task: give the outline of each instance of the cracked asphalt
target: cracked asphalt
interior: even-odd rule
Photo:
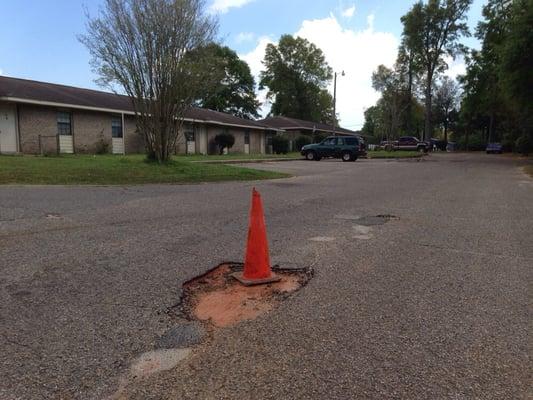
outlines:
[[[109,399],[122,383],[121,399],[531,399],[530,295],[533,254],[533,180],[521,171],[522,162],[510,157],[479,154],[433,154],[421,161],[360,160],[350,164],[336,160],[276,162],[248,166],[291,172],[292,178],[269,181],[189,185],[156,185],[125,187],[29,187],[5,186],[0,188],[0,399]],[[224,261],[242,261],[251,190],[255,185],[262,194],[273,262],[288,267],[312,266],[316,274],[309,284],[273,311],[258,318],[214,333],[174,368],[145,379],[123,381],[131,362],[143,353],[156,349],[160,339],[180,322],[166,311],[179,301],[182,283]],[[380,225],[359,224],[360,218],[391,214],[398,217]]]

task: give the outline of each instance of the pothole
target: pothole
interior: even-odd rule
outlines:
[[[400,218],[399,217],[389,214],[379,214],[375,216],[367,216],[359,218],[354,221],[355,222],[359,225],[367,226],[371,226],[382,225],[392,220],[397,220]]]
[[[307,268],[297,269],[284,269],[276,266],[272,268],[273,272],[281,277],[281,281],[268,284],[245,287],[230,275],[243,269],[241,264],[222,264],[203,275],[187,282],[183,286],[183,293],[180,305],[181,311],[188,320],[199,320],[219,328],[235,325],[241,321],[255,319],[260,315],[274,309],[283,300],[287,298],[306,284],[312,276],[312,270]]]

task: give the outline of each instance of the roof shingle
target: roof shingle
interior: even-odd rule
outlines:
[[[279,129],[286,130],[296,130],[300,129],[307,130],[314,130],[328,132],[334,132],[334,127],[331,125],[320,123],[281,116],[275,116],[273,117],[269,117],[259,121],[267,125],[272,126]],[[352,135],[358,135],[360,132],[353,131],[340,127],[335,127],[335,131],[337,133]]]
[[[29,102],[33,101],[65,105],[75,108],[80,107],[104,109],[110,112],[117,111],[132,113],[133,107],[129,97],[112,93],[88,89],[9,77],[0,76],[0,98],[11,98]],[[192,108],[186,112],[185,117],[187,119],[222,125],[240,126],[261,129],[271,129],[272,127],[260,122],[240,118],[229,114],[201,108]]]

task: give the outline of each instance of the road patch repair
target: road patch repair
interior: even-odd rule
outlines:
[[[174,368],[192,353],[192,346],[203,344],[208,335],[212,336],[219,329],[232,326],[242,321],[251,320],[265,313],[273,310],[283,301],[307,284],[314,274],[312,268],[282,268],[278,266],[271,267],[262,205],[260,195],[253,189],[245,262],[244,264],[230,262],[221,264],[203,274],[184,283],[180,300],[177,305],[169,309],[169,313],[177,317],[177,324],[166,333],[157,339],[156,344],[157,349],[142,354],[133,361],[127,375],[123,377],[114,398],[121,398],[130,380],[145,378],[153,374]]]
[[[360,240],[370,240],[375,236],[371,233],[372,231],[372,227],[376,226],[383,225],[388,222],[394,220],[399,220],[399,217],[389,214],[380,214],[373,216],[364,216],[345,214],[334,215],[336,219],[351,221],[354,224],[352,225],[353,233],[352,238]],[[316,238],[312,238],[309,240],[316,240]]]
[[[272,268],[279,280],[265,284],[245,286],[234,278],[234,274],[243,271],[242,265],[227,263],[215,268],[203,275],[185,283],[183,289],[183,294],[181,304],[181,312],[187,319],[201,321],[216,329],[232,326],[242,321],[254,319],[262,314],[274,310],[277,305],[306,284],[312,276],[312,270],[306,268],[298,269],[285,269],[276,266]]]
[[[272,310],[282,300],[305,285],[312,276],[312,271],[307,269],[284,269],[278,266],[271,268],[264,215],[260,194],[254,188],[252,192],[252,203],[247,241],[245,261],[244,265],[236,263],[224,263],[202,275],[187,282],[183,285],[182,306],[181,312],[189,319],[194,319],[208,323],[217,328],[228,327],[241,321],[253,319],[264,313]]]

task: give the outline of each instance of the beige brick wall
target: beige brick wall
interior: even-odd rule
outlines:
[[[228,132],[234,136],[235,142],[233,146],[229,151],[231,153],[244,153],[244,136],[245,128],[232,127],[228,128]],[[260,130],[250,129],[250,153],[258,154],[262,153],[261,136],[264,135],[264,131]],[[223,131],[223,127],[219,126],[208,126],[208,154],[216,154],[217,149],[213,142],[214,142],[214,137]]]
[[[58,108],[43,106],[19,104],[19,127],[21,152],[28,154],[39,154],[39,135],[43,135],[41,141],[45,153],[57,153],[57,118]],[[71,112],[74,149],[75,153],[96,153],[102,140],[108,143],[108,152],[111,152],[111,121],[113,114],[109,113],[80,110],[61,110]],[[126,114],[124,128],[126,153],[144,153],[144,138],[136,132],[135,118]]]
[[[111,126],[112,114],[107,113],[79,110],[72,110],[73,141],[74,145],[74,152],[82,154],[85,153],[93,154],[103,152],[111,153],[111,141],[112,137],[111,130]]]
[[[260,154],[264,152],[264,150],[262,147],[262,142],[261,137],[265,135],[263,130],[251,130],[250,133],[250,153],[255,154]]]
[[[57,113],[59,109],[52,107],[27,105],[19,104],[19,128],[21,149],[22,153],[39,154],[39,135],[52,137],[42,139],[43,146],[45,153],[57,153]],[[74,149],[75,153],[95,153],[102,147],[101,142],[108,143],[107,151],[111,153],[111,122],[113,114],[109,113],[80,110],[70,110],[72,117],[72,126]],[[145,153],[144,137],[137,130],[134,116],[124,115],[124,137],[126,154]],[[200,136],[205,128],[207,132],[207,148],[208,154],[217,154],[217,149],[213,142],[215,136],[225,130],[222,126],[210,125],[204,127],[197,127],[196,148],[196,153],[200,153],[203,149],[201,147]],[[244,153],[244,136],[245,128],[230,127],[227,131],[235,137],[235,145],[230,149],[230,153]],[[264,131],[251,129],[250,134],[250,153],[262,154],[262,141],[260,137],[264,136]],[[180,133],[175,150],[177,154],[186,154],[186,143],[184,133],[185,126]]]
[[[145,153],[145,147],[144,138],[141,133],[138,132],[136,126],[135,117],[131,115],[125,115],[124,120],[124,134],[125,150],[126,154],[132,154]]]
[[[20,149],[22,153],[31,154],[39,154],[39,135],[42,135],[41,140],[43,152],[47,154],[57,153],[57,112],[56,108],[19,104],[18,109],[19,127]]]

